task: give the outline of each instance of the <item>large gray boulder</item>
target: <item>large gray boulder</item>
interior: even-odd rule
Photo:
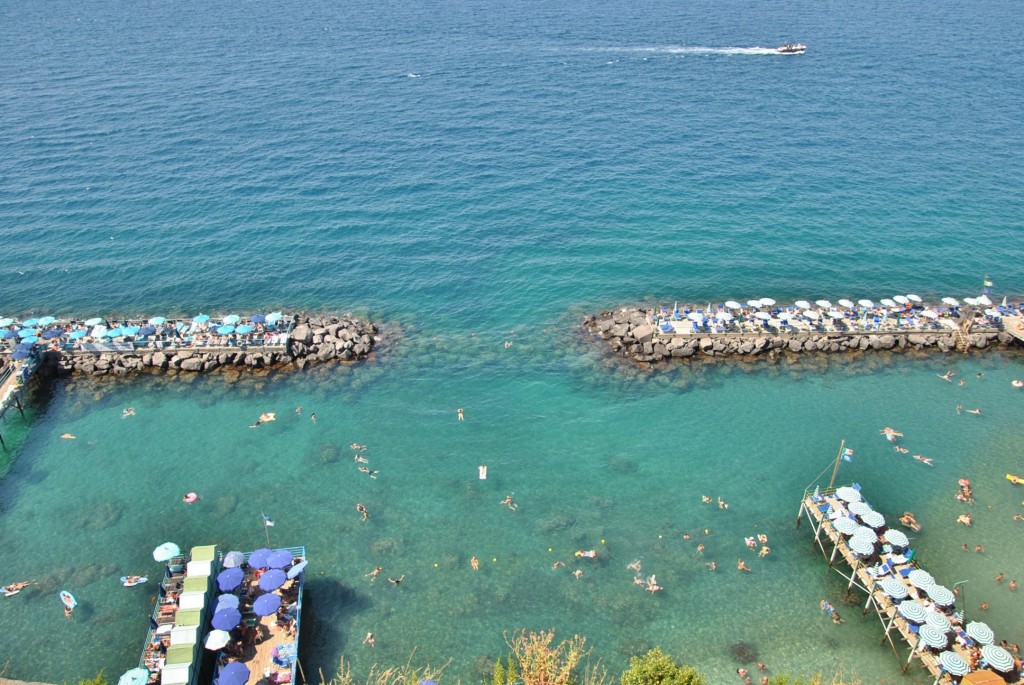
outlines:
[[[636,327],[632,332],[634,339],[641,343],[647,343],[651,341],[655,333],[655,328],[648,324],[643,324]]]
[[[309,326],[305,325],[298,325],[293,329],[289,335],[289,339],[298,341],[308,345],[313,342],[313,333]]]

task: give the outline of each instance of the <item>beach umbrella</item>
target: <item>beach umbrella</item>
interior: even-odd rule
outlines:
[[[828,316],[833,319],[841,319],[845,318],[845,314],[843,312],[836,310],[831,310],[828,312]]]
[[[39,319],[38,325],[43,326],[48,326],[52,324],[56,321],[55,317],[51,316],[46,316]]]
[[[140,335],[145,336],[152,335],[156,333],[156,328],[152,326],[147,325],[140,328],[137,332]]]
[[[217,630],[212,630],[207,636],[205,643],[205,648],[212,651],[220,650],[230,642],[230,635],[226,630]]]
[[[697,322],[701,322],[703,319],[703,315],[696,312],[691,312],[687,314],[687,318],[692,321]]]
[[[958,300],[954,298],[950,297],[945,297],[941,299],[941,303],[956,307],[961,305]]]
[[[897,608],[898,613],[905,619],[910,622],[917,624],[923,623],[927,617],[927,611],[922,605],[915,601],[904,601],[899,604]]]
[[[753,308],[760,308],[762,305],[760,300],[748,300],[746,304],[750,307]]]
[[[221,335],[225,335],[233,333],[235,331],[235,327],[231,325],[223,325],[217,328],[217,333]]]
[[[982,622],[969,622],[965,629],[966,634],[973,640],[982,645],[994,643],[994,633],[986,623]]]
[[[770,314],[766,312],[760,311],[753,314],[757,318],[766,321],[772,318]]]
[[[943,633],[948,633],[952,631],[952,625],[949,619],[946,615],[939,612],[928,612],[928,616],[926,618],[926,623],[932,626]]]
[[[809,309],[811,306],[810,302],[803,300],[798,300],[793,304],[797,307],[803,309]]]
[[[1000,646],[996,645],[984,645],[981,649],[983,658],[989,667],[1002,673],[1009,673],[1014,667],[1014,661],[1012,656],[1007,650]]]
[[[738,302],[730,300],[724,303],[726,308],[733,309],[741,309],[742,305]]]
[[[905,296],[908,300],[914,303],[921,303],[923,299],[919,296],[915,294],[909,294]]]
[[[947,587],[940,585],[934,585],[923,588],[928,595],[930,599],[934,601],[937,606],[944,607],[949,607],[955,605],[956,596]]]
[[[145,668],[137,667],[126,672],[118,679],[118,685],[144,685],[149,681],[150,671]]]
[[[236,327],[235,332],[239,334],[247,334],[251,333],[255,330],[253,326],[248,324],[243,324]]]
[[[901,600],[905,599],[909,596],[909,592],[906,586],[899,580],[893,577],[887,577],[878,581],[878,585],[886,595],[895,600]]]
[[[909,544],[909,540],[903,532],[895,529],[890,529],[885,532],[884,537],[887,542],[894,547],[901,548],[906,548]]]
[[[282,599],[280,595],[270,593],[262,595],[256,599],[253,605],[253,611],[260,616],[266,616],[274,613],[281,605]]]
[[[259,580],[259,588],[265,591],[272,591],[282,586],[287,577],[285,572],[280,569],[271,569],[264,573]]]
[[[199,324],[206,323],[210,320],[210,315],[200,314],[192,319],[193,323]]]
[[[906,297],[901,295],[897,295],[892,298],[892,300],[899,304],[905,304],[909,303],[909,299]]]
[[[264,323],[266,321],[266,317],[263,313],[259,313],[253,315],[249,317],[249,321],[254,324]]]
[[[300,575],[305,569],[309,561],[303,560],[292,567],[287,573],[287,579],[293,579]]]
[[[851,300],[847,299],[839,299],[837,302],[840,306],[852,309],[856,305]]]
[[[260,548],[252,552],[248,560],[249,565],[254,568],[267,568],[267,557],[273,552],[267,548]]]
[[[270,568],[277,569],[281,569],[290,564],[293,558],[291,552],[285,549],[279,549],[272,552],[267,559],[267,563]]]
[[[40,320],[37,318],[29,318],[31,319],[24,320],[21,325],[24,327],[34,327],[40,324]]]
[[[871,544],[877,543],[878,539],[877,533],[865,526],[859,526],[853,535],[853,538],[861,539],[866,541]]]
[[[218,587],[222,592],[227,592],[236,588],[240,585],[245,575],[244,571],[240,568],[235,567],[226,569],[220,572],[217,577]]]
[[[874,304],[871,300],[867,299],[858,300],[858,304],[863,307],[868,308],[873,308]]]
[[[0,337],[7,339],[12,339],[17,337],[17,332],[12,330],[7,329],[0,333]]]
[[[83,322],[83,325],[90,327],[96,326],[102,323],[103,319],[99,317],[93,317]]]
[[[70,334],[69,338],[75,340],[80,339],[88,335],[88,331],[81,329],[77,329]]]
[[[101,338],[106,336],[107,328],[101,325],[99,325],[92,328],[89,334],[89,337],[97,338]]]
[[[5,327],[9,326],[13,323],[13,319],[5,317],[6,318],[0,318],[0,327]]]
[[[733,315],[728,312],[724,311],[719,311],[714,317],[720,320],[728,322],[734,319]]]
[[[148,322],[150,325],[157,326],[166,323],[166,318],[161,316],[157,316],[149,319]]]
[[[760,302],[762,306],[774,306],[777,302],[771,298],[761,298],[759,302]]]
[[[165,542],[153,550],[153,559],[159,562],[166,562],[180,554],[180,547],[172,542]]]
[[[122,329],[124,335],[133,336],[139,333],[142,327],[136,326],[127,326]]]
[[[238,551],[230,551],[223,557],[222,565],[226,568],[231,568],[241,566],[244,562],[244,556],[242,552]]]
[[[923,569],[914,569],[908,574],[908,579],[911,584],[918,588],[924,589],[936,585],[932,575]]]
[[[836,489],[835,493],[838,498],[847,502],[858,502],[862,500],[862,498],[859,491],[849,486],[844,486]]]
[[[989,308],[983,312],[988,316],[993,317],[997,317],[1001,316],[1001,312],[994,308]]]
[[[819,314],[816,310],[808,309],[803,312],[803,315],[810,319],[814,320],[819,318]]]
[[[863,557],[871,556],[874,552],[874,547],[868,540],[854,536],[849,540],[848,545],[851,551],[857,555]]]
[[[36,328],[21,328],[17,333],[18,337],[22,339],[35,336],[36,332]]]
[[[62,331],[57,329],[51,329],[44,331],[41,337],[47,340],[59,337],[62,335]]]
[[[874,511],[867,502],[860,501],[852,502],[848,507],[850,512],[858,516],[862,516],[873,511]]]
[[[872,529],[876,530],[885,527],[885,520],[883,515],[876,511],[871,511],[861,516],[861,522]]]
[[[951,675],[959,677],[965,675],[972,670],[968,661],[954,651],[944,651],[938,656],[938,661],[943,670]]]
[[[856,532],[859,526],[857,524],[853,519],[845,517],[840,517],[833,522],[833,527],[841,533],[847,535],[851,535]]]
[[[232,325],[236,324],[240,321],[241,317],[238,315],[233,314],[223,317],[222,323],[228,325]]]
[[[832,302],[823,299],[815,301],[816,305],[824,309],[830,309],[832,306]]]
[[[920,315],[931,319],[939,319],[939,312],[932,310],[923,310]]]
[[[897,307],[896,302],[892,299],[884,298],[879,301],[883,306],[892,308]]]
[[[19,361],[28,358],[30,355],[30,351],[26,349],[17,349],[11,353],[11,359],[15,361]]]
[[[109,338],[113,338],[118,337],[123,335],[124,333],[123,329],[118,327],[119,328],[108,329],[105,336]]]
[[[921,625],[918,634],[921,644],[926,647],[933,649],[943,649],[948,645],[949,641],[948,636],[928,623]]]
[[[34,344],[40,340],[37,336],[30,336],[22,339],[21,344],[30,346]]]
[[[993,304],[989,297],[982,295],[977,298],[977,303],[983,306],[990,306]],[[27,323],[24,325],[33,325]]]
[[[218,611],[225,608],[239,608],[240,599],[237,595],[229,593],[218,595],[217,599],[217,603],[215,611]]]
[[[241,662],[235,661],[228,664],[221,669],[218,680],[219,685],[245,685],[248,681],[250,677],[250,670]]]
[[[979,302],[977,298],[966,297],[962,300],[967,304],[973,306],[975,306],[979,304]]]
[[[239,610],[235,608],[225,608],[215,612],[211,622],[213,627],[217,629],[229,631],[238,625],[241,620],[241,614]]]

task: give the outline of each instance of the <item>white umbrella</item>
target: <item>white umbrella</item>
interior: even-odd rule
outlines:
[[[771,319],[771,315],[769,313],[760,311],[756,312],[754,316],[759,319],[763,320],[767,320]]]
[[[935,319],[939,318],[939,313],[933,310],[925,310],[921,312],[921,316],[927,317],[928,318]]]
[[[863,307],[868,308],[873,308],[874,304],[871,300],[867,299],[858,300],[858,304]]]
[[[898,613],[907,620],[919,624],[925,622],[927,615],[927,610],[920,604],[915,601],[909,601],[900,602],[897,608]]]
[[[876,533],[867,526],[859,526],[853,535],[853,538],[864,540],[870,544],[873,544],[878,541],[878,537]]]
[[[860,517],[863,524],[871,528],[876,530],[885,526],[885,520],[883,515],[876,511],[872,511],[865,514]]]
[[[976,298],[966,297],[962,300],[967,304],[973,306],[975,306],[979,304],[979,299]]]
[[[733,319],[733,315],[728,312],[721,311],[716,314],[716,318],[717,318],[723,321],[729,321]]]
[[[703,315],[696,312],[690,312],[687,316],[688,319],[695,322],[701,322],[703,319]]]
[[[915,569],[909,572],[908,578],[909,582],[916,587],[921,588],[925,588],[936,585],[932,575],[923,569]]]
[[[164,562],[169,560],[180,554],[180,547],[172,542],[166,542],[153,550],[153,559],[159,562]]]
[[[852,487],[844,486],[836,489],[835,493],[838,498],[847,502],[858,502],[862,500],[860,492]]]
[[[853,519],[845,517],[840,517],[833,522],[833,527],[841,533],[848,535],[855,533],[859,526],[857,524]]]
[[[895,529],[887,529],[884,535],[886,541],[894,547],[904,548],[909,545],[909,540],[903,532]]]
[[[819,314],[816,310],[808,309],[803,312],[805,316],[810,319],[815,319],[819,318]]]
[[[726,308],[733,309],[741,309],[742,305],[738,302],[730,300],[724,303]]]
[[[921,303],[923,299],[919,296],[915,294],[909,294],[905,297],[910,301],[916,303]]]
[[[878,581],[878,584],[886,595],[896,600],[904,599],[909,596],[909,592],[905,585],[900,581],[893,577],[885,577]]]
[[[920,627],[918,634],[921,643],[925,646],[934,649],[941,649],[946,647],[949,641],[948,637],[938,629],[928,624],[925,624]]]
[[[884,298],[879,301],[883,306],[890,307],[895,307],[897,306],[896,302],[892,299]]]
[[[862,501],[858,501],[856,502],[852,502],[848,507],[850,512],[858,516],[862,516],[873,511],[870,505]]]
[[[808,301],[804,300],[798,300],[794,303],[796,307],[803,309],[808,309],[812,306]]]
[[[815,304],[820,307],[825,309],[829,309],[833,306],[830,301],[822,299],[815,301]]]
[[[791,319],[791,315],[787,312],[780,312],[778,316],[778,319],[782,321],[787,321]]]
[[[965,629],[966,634],[973,640],[981,644],[994,644],[994,633],[986,623],[980,622],[969,622]]]
[[[866,557],[871,555],[874,551],[873,543],[866,539],[853,536],[848,543],[849,549],[859,556]]]
[[[985,295],[981,295],[977,300],[978,304],[985,306],[990,306],[994,303]]]
[[[990,308],[986,309],[984,313],[988,316],[993,317],[1001,317],[1001,312],[994,308]]]
[[[843,312],[836,310],[830,310],[827,315],[833,319],[841,319],[845,317],[845,315]]]
[[[777,302],[773,299],[769,298],[761,298],[760,303],[764,306],[774,306]]]
[[[747,301],[747,306],[754,308],[758,308],[762,306],[761,300],[751,300]]]
[[[954,651],[944,651],[939,655],[938,660],[943,670],[954,676],[963,676],[967,674],[972,670],[968,661]]]
[[[939,585],[934,585],[923,588],[928,594],[929,598],[933,600],[935,604],[941,607],[951,606],[955,604],[955,595],[946,587]]]
[[[897,295],[892,298],[894,301],[900,304],[905,304],[909,303],[909,299],[906,297],[901,295]]]
[[[926,623],[934,627],[945,634],[952,630],[952,625],[948,617],[939,612],[930,612],[926,618]]]
[[[212,630],[207,636],[205,643],[205,648],[209,650],[218,650],[227,645],[230,641],[230,636],[229,632],[222,630]]]
[[[958,300],[954,298],[950,297],[945,297],[940,301],[943,303],[952,306],[959,306],[960,304]]]
[[[851,300],[847,299],[839,299],[838,303],[841,307],[852,308],[856,305]]]
[[[1010,672],[1014,666],[1014,661],[1012,655],[1005,649],[1000,646],[994,645],[986,645],[981,648],[982,655],[984,659],[990,667],[999,672],[1006,673]]]

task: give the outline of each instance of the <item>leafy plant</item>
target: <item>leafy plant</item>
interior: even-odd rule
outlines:
[[[640,657],[635,656],[631,658],[629,667],[621,676],[621,685],[706,685],[706,678],[692,667],[679,665],[668,655],[663,652],[659,646]]]
[[[548,631],[521,631],[510,638],[506,633],[506,641],[518,665],[520,677],[525,685],[573,685],[576,668],[591,650],[585,648],[586,639],[578,635],[554,645],[555,633],[553,629]]]

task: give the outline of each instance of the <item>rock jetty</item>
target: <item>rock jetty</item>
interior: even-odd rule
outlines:
[[[86,349],[60,350],[59,366],[63,373],[99,376],[108,375],[122,376],[142,372],[211,372],[223,369],[253,370],[294,368],[303,369],[312,364],[357,362],[370,356],[380,339],[378,327],[371,322],[351,317],[303,317],[278,344],[247,344],[208,346],[133,346],[128,349],[93,351]]]
[[[607,342],[611,351],[634,362],[651,363],[692,358],[732,358],[749,359],[791,354],[852,352],[884,350],[895,351],[926,350],[950,352],[967,345],[978,350],[1014,344],[1015,338],[1010,333],[994,328],[975,329],[963,336],[963,342],[958,342],[958,334],[952,330],[913,330],[879,331],[846,330],[834,331],[806,331],[710,332],[686,334],[664,333],[651,322],[654,311],[635,307],[602,312],[585,318],[582,325],[585,331]]]

